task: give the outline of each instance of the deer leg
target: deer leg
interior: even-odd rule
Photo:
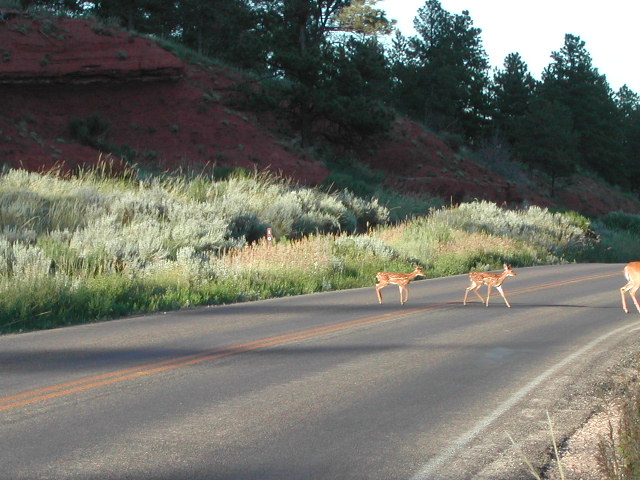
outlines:
[[[640,312],[640,308],[637,301],[635,293],[639,288],[634,288],[633,282],[629,281],[625,286],[620,289],[621,291],[622,306],[624,311],[628,314],[628,310],[625,293],[629,292],[630,295],[639,312]]]
[[[630,290],[630,294],[633,301],[639,313],[640,313],[640,306],[636,297],[636,292],[640,286],[639,287],[635,287]]]
[[[630,282],[620,289],[621,294],[622,306],[622,307],[626,314],[627,312],[628,314],[628,309],[626,300],[625,296],[625,292],[627,292],[632,286],[631,282]]]
[[[485,304],[485,301],[479,293],[479,288],[483,285],[479,284],[473,290],[473,291],[476,295],[481,301],[481,303]]]
[[[467,301],[467,297],[469,292],[475,285],[473,282],[470,286],[466,288],[464,297],[463,301],[463,305],[466,305]]]
[[[487,285],[487,294],[486,305],[488,308],[489,304],[489,301],[491,293],[492,286],[491,285]]]
[[[409,297],[409,291],[407,286],[403,286],[402,289],[403,290],[405,295],[404,302],[405,304],[408,301]]]
[[[467,297],[469,291],[473,291],[476,295],[480,299],[482,303],[484,303],[484,299],[482,298],[478,292],[479,287],[480,288],[481,284],[477,284],[476,282],[472,281],[471,285],[467,288],[465,292],[465,296],[463,302],[464,305],[466,305]]]
[[[511,307],[505,295],[501,286],[496,286],[497,289],[503,298],[506,304],[510,309]],[[640,313],[640,309],[639,307],[639,311]]]
[[[405,300],[404,299],[404,295],[403,291],[404,287],[402,285],[398,285],[399,288],[400,300],[401,305],[404,305]]]
[[[381,291],[383,287],[387,285],[381,281],[380,283],[376,284],[376,292],[378,299],[379,303],[382,304],[382,298]]]

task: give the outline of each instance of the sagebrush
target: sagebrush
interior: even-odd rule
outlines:
[[[392,220],[388,207],[376,198],[360,198],[349,190],[332,191],[302,186],[272,175],[239,173],[219,178],[202,174],[143,174],[132,169],[121,172],[96,167],[73,175],[58,172],[38,173],[8,169],[0,178],[0,329],[4,332],[45,328],[145,312],[373,285],[377,271],[411,271],[416,264],[422,265],[429,278],[464,273],[474,269],[498,269],[505,262],[520,266],[576,261],[600,244],[587,218],[571,213],[555,213],[536,207],[508,210],[488,202],[472,202],[453,207],[425,208],[421,215],[399,222]],[[271,246],[264,241],[266,227],[271,227],[276,239]]]

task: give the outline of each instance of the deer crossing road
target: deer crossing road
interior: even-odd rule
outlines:
[[[511,308],[493,298],[487,307],[473,295],[463,306],[469,275],[412,281],[410,301],[401,306],[396,295],[380,305],[374,283],[368,288],[142,316],[90,325],[0,337],[0,476],[6,480],[63,479],[163,479],[172,480],[225,479],[418,479],[517,478],[524,475],[520,455],[507,436],[511,435],[534,463],[543,463],[549,442],[547,412],[551,415],[558,439],[582,422],[598,398],[597,388],[621,360],[639,349],[640,314],[622,311],[619,288],[624,287],[623,264],[585,264],[521,268],[505,287]]]

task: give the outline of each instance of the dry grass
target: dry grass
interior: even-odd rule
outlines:
[[[533,255],[535,251],[531,247],[513,239],[480,233],[471,233],[458,230],[452,231],[452,240],[446,244],[440,244],[436,252],[440,254],[448,253],[456,255],[471,252],[491,252],[496,251],[503,252],[506,256],[510,256],[521,250],[529,251]]]
[[[597,462],[605,480],[635,480],[640,478],[640,389],[636,386],[634,391],[629,393],[621,402],[617,409],[617,415],[611,415],[608,419],[608,431],[598,444]]]
[[[298,240],[268,244],[265,239],[243,248],[227,251],[220,257],[220,261],[226,269],[236,272],[245,271],[298,271],[328,269],[332,263],[332,247],[334,240],[332,236],[319,236],[315,235]]]

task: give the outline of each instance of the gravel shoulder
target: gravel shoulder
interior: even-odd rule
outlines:
[[[525,407],[516,412],[520,425],[510,432],[498,427],[492,438],[511,436],[514,441],[490,461],[474,476],[474,480],[526,480],[535,479],[532,467],[542,480],[607,480],[598,466],[598,445],[610,435],[610,423],[617,431],[620,407],[637,386],[640,367],[640,340],[633,335],[629,336],[614,347],[604,346],[587,365],[573,365],[557,377],[544,384],[528,398]],[[560,456],[560,464],[556,461],[553,446],[554,437]],[[549,424],[549,416],[552,422],[553,436]]]
[[[610,443],[612,440],[617,443],[618,431],[623,405],[638,388],[638,374],[640,370],[640,352],[637,344],[622,354],[620,359],[608,370],[609,378],[604,378],[596,387],[601,390],[601,395],[595,396],[591,414],[567,439],[566,437],[559,446],[560,459],[559,463],[553,455],[543,469],[543,480],[603,480],[607,478],[601,470],[599,456],[600,447],[603,442]]]

